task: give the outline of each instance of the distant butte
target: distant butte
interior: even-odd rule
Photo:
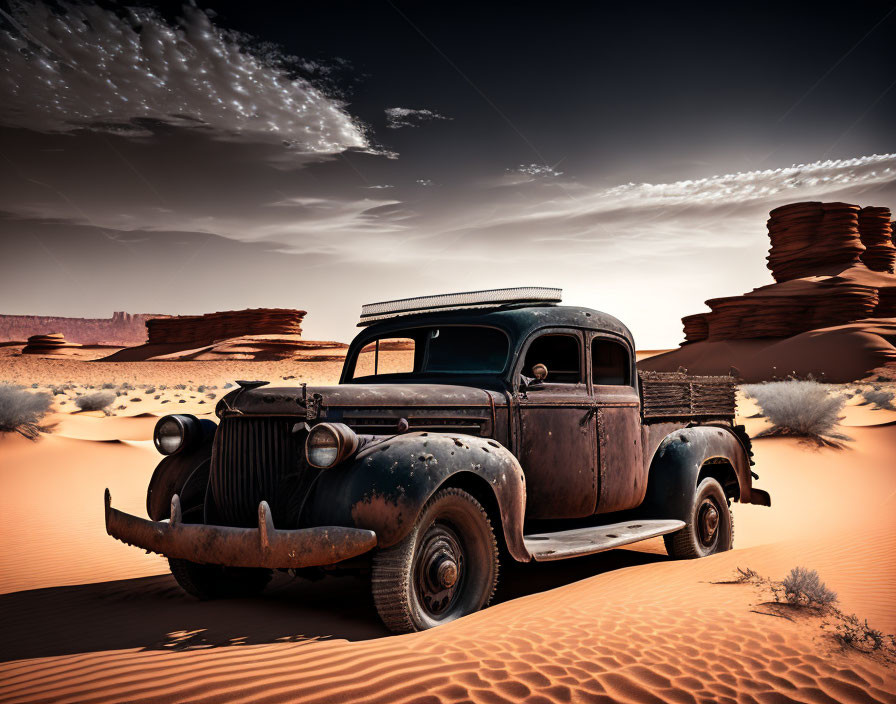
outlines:
[[[887,377],[896,367],[896,247],[889,208],[838,203],[800,202],[773,209],[767,224],[771,243],[767,264],[776,282],[743,295],[711,299],[706,302],[711,311],[683,317],[685,340],[680,349],[644,360],[639,365],[641,369],[663,371],[685,367],[692,373],[711,374],[726,373],[732,366],[746,382],[809,375],[835,383],[861,379],[878,369]]]
[[[174,316],[146,320],[147,340],[145,344],[121,350],[107,357],[105,361],[165,361],[270,360],[299,359],[303,361],[342,361],[347,345],[339,342],[303,341],[301,324],[307,312],[302,310],[258,308],[235,311],[226,311],[194,316]]]

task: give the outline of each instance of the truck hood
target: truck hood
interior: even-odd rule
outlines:
[[[308,421],[344,422],[358,432],[378,434],[394,432],[398,420],[405,418],[413,430],[441,430],[491,435],[495,406],[505,403],[503,394],[468,386],[432,384],[346,384],[333,386],[273,387],[237,389],[222,400],[218,410],[229,416],[228,408],[240,415],[294,415],[306,418],[306,405],[313,409]]]

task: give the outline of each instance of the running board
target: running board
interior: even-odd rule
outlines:
[[[627,522],[582,528],[558,532],[527,535],[523,537],[525,546],[535,561],[551,561],[597,553],[673,532],[685,527],[685,522],[678,520],[633,520]]]

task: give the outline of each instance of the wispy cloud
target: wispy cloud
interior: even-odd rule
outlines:
[[[428,109],[415,109],[399,107],[385,108],[388,128],[396,129],[406,127],[416,127],[423,123],[436,120],[449,120],[454,119]]]
[[[512,169],[506,170],[511,173],[516,173],[531,177],[547,177],[552,178],[561,176],[565,172],[559,171],[554,167],[546,164],[533,163],[528,165],[524,164]]]
[[[148,9],[107,10],[97,5],[62,3],[59,7],[39,2],[14,4],[11,13],[0,14],[0,123],[45,132],[64,132],[80,129],[103,130],[135,136],[147,134],[152,122],[212,130],[218,136],[278,142],[302,152],[329,155],[350,148],[367,148],[368,139],[340,102],[327,96],[304,79],[290,76],[271,52],[253,53],[239,35],[217,28],[205,13],[193,6],[185,6],[183,18],[171,25]]]

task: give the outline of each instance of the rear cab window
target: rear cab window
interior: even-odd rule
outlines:
[[[601,385],[632,386],[631,371],[631,361],[628,349],[622,344],[614,340],[599,337],[595,337],[592,342],[591,350],[592,370],[592,383],[596,386]]]

